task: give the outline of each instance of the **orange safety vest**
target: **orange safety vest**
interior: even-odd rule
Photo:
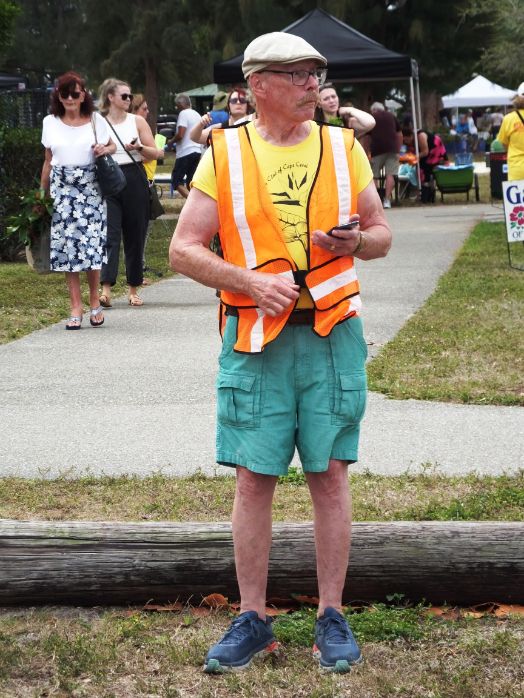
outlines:
[[[237,128],[213,130],[212,145],[217,184],[217,202],[219,218],[219,233],[224,259],[232,264],[262,272],[278,274],[293,280],[297,266],[289,252],[273,205],[257,164],[250,141],[246,124]],[[354,142],[354,131],[334,126],[320,125],[321,148],[320,159],[310,193],[307,209],[308,231],[328,229],[348,222],[350,215],[356,212],[357,196],[356,179],[351,167],[351,152]],[[360,306],[359,285],[352,256],[335,257],[332,253],[312,244],[309,231],[308,258],[308,269],[305,273],[305,283],[315,307],[314,331],[320,336],[327,336],[336,324],[358,313]],[[294,306],[275,317],[267,316],[248,295],[221,290],[221,303],[238,311],[238,331],[234,350],[245,353],[258,353],[282,331]]]

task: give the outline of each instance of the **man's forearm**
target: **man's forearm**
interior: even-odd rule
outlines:
[[[172,242],[170,250],[170,265],[173,270],[183,274],[206,286],[241,293],[249,294],[249,278],[254,272],[225,261],[214,253],[208,248],[200,244],[180,242],[175,236]]]
[[[370,260],[386,256],[391,246],[391,232],[388,226],[382,223],[376,223],[371,225],[361,232],[362,240],[360,249],[353,255],[362,260]]]

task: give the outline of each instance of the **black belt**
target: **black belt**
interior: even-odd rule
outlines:
[[[296,310],[291,313],[287,321],[286,325],[304,325],[313,326],[314,324],[315,316],[314,309],[305,309],[301,310]],[[226,306],[225,315],[237,317],[239,316],[238,309],[230,306]]]
[[[288,319],[286,324],[291,325],[303,325],[314,326],[314,316],[315,314],[313,309],[305,309],[303,310],[297,310],[291,313]]]

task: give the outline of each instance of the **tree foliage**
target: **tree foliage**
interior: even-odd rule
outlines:
[[[14,3],[9,0],[0,0],[0,59],[2,59],[12,42],[15,22],[16,18],[20,11],[19,7]]]
[[[144,91],[154,113],[160,96],[175,93],[212,81],[214,62],[240,53],[251,39],[262,33],[282,29],[316,7],[324,9],[364,34],[391,49],[414,57],[419,63],[422,93],[446,93],[471,77],[473,71],[489,72],[488,77],[507,84],[515,84],[524,49],[519,34],[524,0],[501,0],[496,6],[489,0],[465,0],[461,5],[453,0],[408,0],[395,11],[387,11],[385,0],[199,0],[158,1],[150,3],[145,0],[24,0],[18,0],[22,11],[16,22],[15,42],[9,53],[9,65],[26,73],[32,69],[51,78],[73,67],[86,76],[92,89],[110,74],[129,81],[134,91]],[[382,97],[389,86],[369,84],[368,91]],[[10,0],[0,0],[0,6],[10,4]]]
[[[481,52],[480,58],[477,64],[478,70],[494,81],[509,86],[518,86],[523,79],[524,49],[522,22],[524,15],[524,0],[500,0],[496,3],[486,0],[470,0],[463,12],[464,19],[475,24],[482,35],[488,30],[492,40],[487,43],[483,43],[484,47]]]

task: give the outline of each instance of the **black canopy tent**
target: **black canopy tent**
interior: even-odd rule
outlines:
[[[373,80],[389,80],[416,77],[416,63],[410,57],[389,50],[375,41],[367,37],[321,9],[315,9],[281,31],[302,37],[328,59],[328,80],[339,81],[363,82]],[[233,58],[214,64],[214,78],[217,83],[232,83],[243,81],[241,68],[243,53]]]
[[[410,83],[410,92],[414,131],[418,131],[418,126],[421,122],[420,99],[418,88],[418,67],[416,61],[405,55],[391,51],[382,45],[357,31],[323,10],[315,9],[281,31],[302,37],[318,50],[328,60],[328,80],[334,82],[360,82],[398,80],[408,79]],[[221,84],[232,84],[243,82],[241,66],[243,59],[243,53],[232,58],[214,64],[214,81]],[[418,151],[417,138],[415,144]]]

